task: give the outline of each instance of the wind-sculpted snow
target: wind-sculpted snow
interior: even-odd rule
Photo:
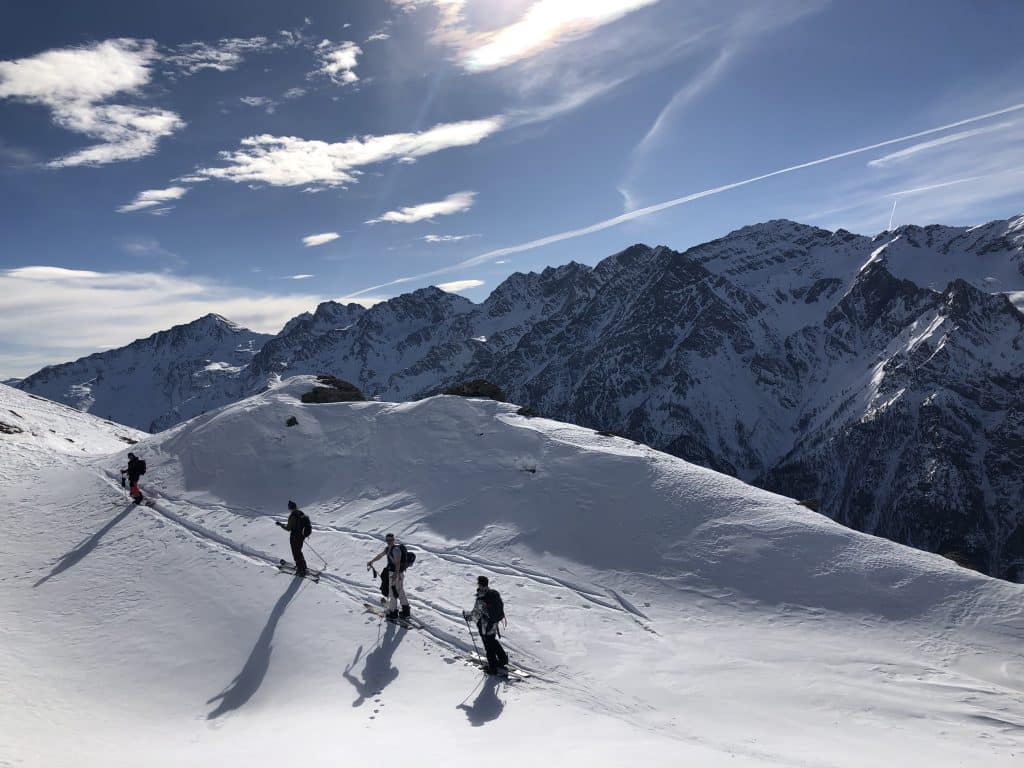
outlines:
[[[73,410],[0,387],[0,405],[18,411],[35,447],[29,454],[0,433],[0,505],[6,516],[0,550],[8,571],[0,581],[4,636],[0,652],[0,755],[14,765],[70,765],[106,768],[291,764],[319,767],[378,762],[391,743],[428,765],[520,767],[526,765],[743,766],[981,765],[1008,768],[1019,763],[1024,626],[1022,587],[973,573],[942,558],[850,530],[790,500],[633,442],[550,420],[518,416],[513,405],[443,396],[415,402],[301,403],[314,378],[299,376],[127,447],[115,427]],[[508,620],[502,638],[514,663],[534,673],[528,682],[501,683],[462,661],[473,646],[464,618],[479,573],[503,593]],[[419,554],[405,581],[419,630],[401,629],[364,610],[363,602],[376,600],[377,581],[364,568],[390,530]],[[306,550],[311,566],[325,569],[318,585],[280,573],[273,565],[288,553],[287,535],[275,526],[289,498],[297,501],[314,522]],[[126,504],[116,477],[130,446],[149,463],[141,485],[152,506]],[[90,432],[113,453],[88,455],[45,442],[50,428],[58,438]]]

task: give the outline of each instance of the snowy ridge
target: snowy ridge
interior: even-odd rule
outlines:
[[[663,247],[633,246],[590,267],[576,263],[509,277],[480,305],[430,287],[366,309],[329,302],[294,320],[238,372],[213,372],[225,385],[206,387],[185,406],[168,411],[165,396],[151,398],[152,426],[169,426],[188,414],[262,390],[279,375],[330,373],[355,383],[367,396],[396,401],[424,397],[471,378],[491,379],[517,401],[553,418],[614,432],[791,496],[816,501],[823,512],[854,527],[954,557],[982,571],[1016,580],[1024,576],[1024,485],[1014,467],[1024,452],[1019,436],[1024,402],[1021,314],[1012,304],[1024,295],[1024,216],[975,227],[904,227],[872,238],[777,220],[750,226],[682,253]]]
[[[851,531],[789,500],[637,444],[558,422],[520,417],[512,406],[446,396],[407,403],[302,404],[298,397],[313,381],[300,377],[139,443],[150,469],[142,484],[154,507],[123,505],[115,474],[125,455],[50,454],[46,462],[12,453],[0,434],[0,460],[16,481],[0,488],[11,535],[0,542],[0,555],[16,567],[0,584],[7,611],[0,655],[0,749],[18,764],[104,766],[220,765],[229,761],[284,762],[296,747],[281,735],[301,730],[303,763],[316,767],[379,758],[382,740],[401,734],[429,764],[476,766],[489,744],[504,744],[489,764],[680,765],[680,761],[707,766],[1016,764],[1024,720],[1021,587],[974,574],[938,557]],[[514,660],[537,673],[528,684],[487,682],[457,658],[472,646],[461,616],[478,573],[486,573],[504,596],[509,621],[504,640]],[[396,630],[361,609],[377,588],[363,566],[391,530],[420,554],[406,584],[421,631]],[[330,563],[319,586],[278,574],[271,564],[287,552],[287,537],[270,524],[294,496],[314,520],[310,564]],[[90,418],[52,405],[47,423]],[[42,510],[50,524],[33,525]]]

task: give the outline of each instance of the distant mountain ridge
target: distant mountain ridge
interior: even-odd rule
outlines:
[[[328,372],[357,384],[367,396],[398,400],[419,398],[469,378],[487,378],[502,387],[511,398],[553,418],[619,433],[790,496],[815,500],[824,513],[861,530],[956,557],[989,573],[1013,577],[1024,568],[1024,487],[1018,469],[1024,462],[1024,316],[1007,297],[1024,298],[1024,222],[1024,216],[974,227],[906,226],[871,238],[779,220],[749,226],[683,252],[637,244],[590,267],[575,263],[508,278],[481,304],[428,287],[368,308],[327,302],[294,320],[251,355],[251,361],[200,382],[183,401],[153,398],[147,424],[160,428],[263,388],[271,376]],[[60,365],[49,370],[49,392],[39,391],[35,374],[18,386],[68,403],[80,374]],[[130,388],[132,372],[118,378]]]
[[[147,431],[157,431],[243,396],[239,388],[238,372],[248,365],[252,357],[273,336],[250,331],[219,315],[209,314],[190,323],[176,326],[120,348],[93,354],[73,362],[47,367],[18,382],[16,387],[120,423]]]

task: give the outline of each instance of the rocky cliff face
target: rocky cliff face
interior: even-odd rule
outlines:
[[[233,378],[238,387],[209,391],[224,402],[264,387],[268,374],[329,373],[354,383],[368,396],[401,400],[431,395],[467,379],[486,378],[501,387],[513,401],[532,406],[543,415],[621,434],[796,498],[816,500],[822,512],[856,528],[950,555],[995,575],[1024,575],[1024,409],[1024,317],[1011,300],[1024,303],[1024,217],[969,228],[908,226],[872,238],[777,220],[749,227],[684,252],[635,245],[590,267],[575,263],[508,278],[480,305],[430,287],[367,309],[327,303],[291,322]],[[152,424],[167,425],[183,417],[181,408],[150,414]]]

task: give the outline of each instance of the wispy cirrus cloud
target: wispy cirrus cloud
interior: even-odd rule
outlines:
[[[919,143],[912,146],[869,161],[867,166],[874,167],[881,167],[905,160],[921,152],[943,146],[952,143],[962,141],[981,135],[1001,131],[1016,125],[1016,121],[1009,121],[955,133],[925,142]]]
[[[26,58],[0,62],[0,99],[6,98],[44,106],[50,110],[55,123],[65,129],[98,140],[97,144],[50,161],[47,165],[55,168],[88,165],[100,165],[144,157],[156,151],[159,140],[182,128],[185,124],[178,114],[167,109],[105,103],[115,97],[135,94],[151,81],[153,64],[158,55],[154,41],[120,38],[82,47],[54,49]]]
[[[355,73],[362,50],[355,42],[349,41],[334,43],[326,38],[316,46],[315,53],[320,66],[314,74],[326,76],[333,82],[340,85],[350,85],[358,82],[359,78]]]
[[[302,241],[305,247],[316,247],[336,240],[341,236],[336,232],[330,232],[326,233],[318,234],[307,236],[302,238]]]
[[[458,64],[467,71],[478,72],[497,69],[533,56],[549,49],[584,36],[641,8],[656,4],[658,0],[552,0],[536,0],[528,5],[520,17],[513,22],[494,29],[479,31],[473,29],[467,13],[468,0],[391,0],[394,4],[408,12],[424,7],[434,8],[438,17],[433,35],[435,42],[456,49]]]
[[[765,37],[827,7],[827,0],[778,0],[770,6],[760,2],[740,3],[728,9],[711,7],[697,10],[691,22],[703,27],[702,33],[687,40],[677,50],[695,63],[692,71],[659,111],[641,140],[633,148],[624,178],[618,185],[627,212],[640,206],[640,196],[636,188],[641,185],[646,171],[659,179],[662,169],[658,162],[658,151],[677,134],[676,128],[694,102],[712,89],[737,61]]]
[[[1017,103],[997,110],[975,115],[953,122],[879,142],[854,148],[667,200],[576,228],[559,232],[514,245],[493,249],[446,267],[381,283],[351,294],[357,296],[391,287],[425,280],[443,274],[472,267],[507,256],[528,251],[606,230],[637,219],[774,178],[936,134],[1024,110],[1024,103]],[[953,170],[966,162],[974,166],[978,157],[953,156],[953,161],[936,173],[935,163],[929,163],[929,175],[940,176],[929,183],[923,176],[920,183],[888,190],[889,195],[910,196],[941,188],[956,189],[962,196],[973,185],[968,202],[1024,194],[1024,170],[1020,165],[1019,146],[1024,135],[996,133],[992,136],[1006,136],[1006,140],[998,149],[986,153],[986,166],[993,169],[990,173],[955,174]],[[963,211],[965,199],[945,200],[948,209],[931,201],[928,205],[930,212],[923,220],[932,221],[950,210]],[[891,201],[882,197],[874,182],[870,201],[885,200],[886,215]],[[829,213],[848,210],[858,205],[830,209]]]
[[[119,207],[116,212],[123,213],[132,212],[155,207],[171,201],[181,199],[188,191],[188,187],[173,186],[163,189],[154,189],[141,191],[132,202]]]
[[[424,236],[420,239],[428,243],[439,243],[456,242],[472,238],[480,237],[480,234],[454,235],[449,234],[443,235],[429,234]]]
[[[334,143],[289,136],[258,135],[243,139],[237,151],[220,153],[225,165],[199,169],[190,176],[244,183],[262,183],[274,186],[333,187],[355,182],[363,167],[405,157],[417,158],[455,147],[470,146],[497,132],[502,126],[502,117],[440,124],[421,132],[357,137]]]
[[[277,103],[272,99],[268,97],[247,96],[245,97],[240,97],[239,101],[248,106],[255,108],[263,107],[268,114],[272,114],[276,111]]]
[[[473,205],[476,193],[471,191],[463,191],[452,194],[440,201],[424,203],[387,212],[376,218],[365,222],[370,225],[384,222],[403,223],[407,224],[432,219],[438,216],[451,215],[469,210]]]
[[[235,69],[242,64],[246,55],[272,50],[288,43],[284,39],[278,43],[272,42],[269,38],[261,36],[246,38],[224,38],[213,43],[201,42],[191,42],[172,48],[170,54],[163,57],[162,64],[186,75],[192,75],[205,70],[224,72]]]
[[[301,280],[313,278],[316,275],[310,274],[297,274],[288,276],[284,279],[297,280]]]

